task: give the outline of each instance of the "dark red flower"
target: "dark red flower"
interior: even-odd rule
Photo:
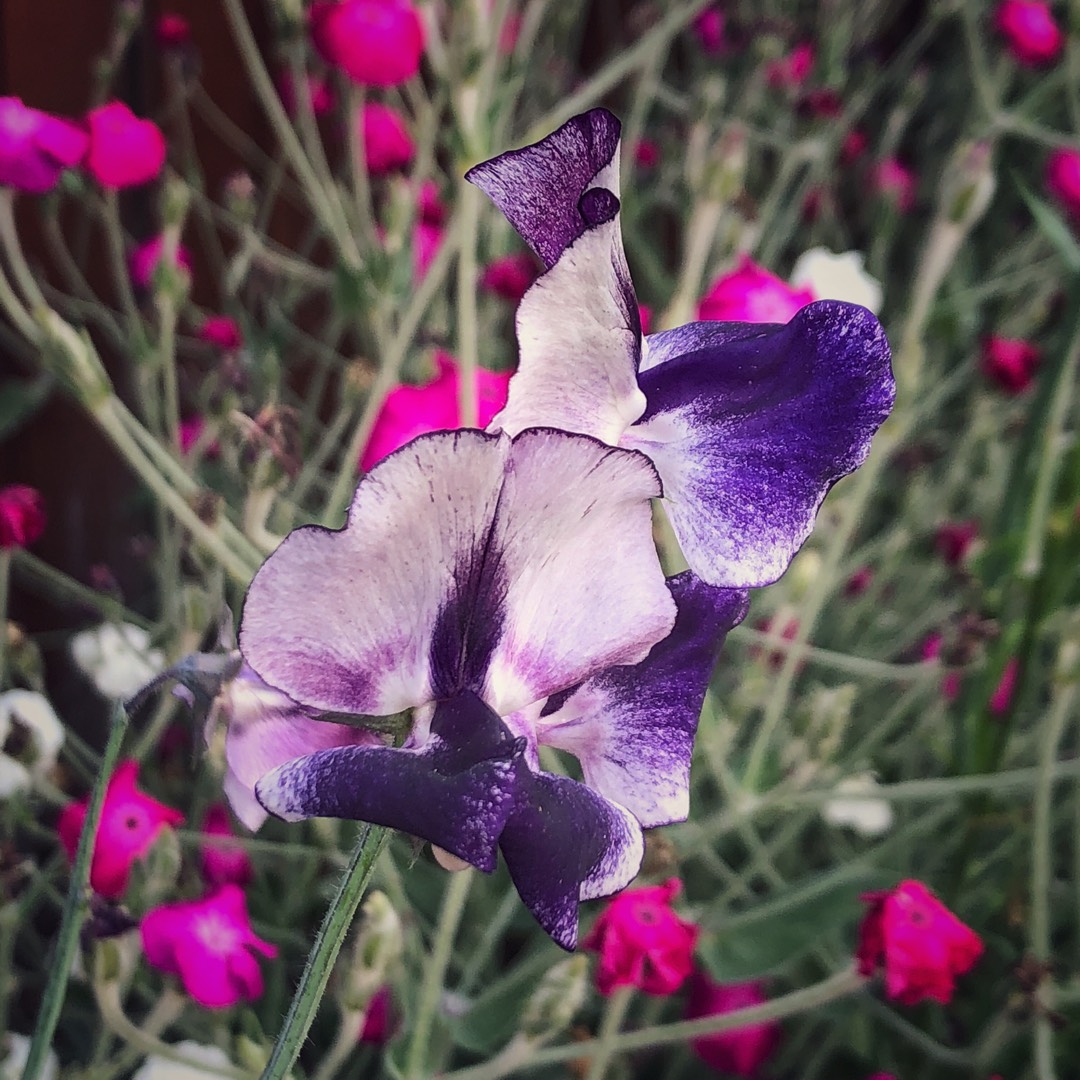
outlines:
[[[1041,361],[1041,352],[1034,344],[1022,339],[1010,339],[992,335],[984,341],[981,358],[981,367],[986,376],[1010,394],[1018,394],[1026,390],[1033,380],[1035,371]]]
[[[38,490],[26,485],[13,485],[0,489],[0,549],[24,548],[36,541],[44,531],[46,520],[43,500]]]
[[[480,287],[513,303],[518,303],[536,279],[539,269],[535,260],[531,254],[522,252],[495,259],[485,267],[480,279]]]
[[[191,36],[190,24],[186,18],[176,13],[166,12],[159,16],[156,27],[156,35],[159,46],[163,49],[176,49],[184,47],[190,42]]]
[[[984,949],[980,937],[954,915],[919,881],[907,880],[891,891],[866,894],[862,898],[869,906],[860,927],[856,955],[859,972],[868,977],[880,969],[884,969],[886,996],[909,1006],[929,998],[947,1005],[955,991],[955,978],[971,970]]]
[[[965,563],[974,543],[979,537],[979,523],[973,520],[946,522],[939,526],[934,536],[934,548],[951,567],[961,567]]]
[[[671,902],[682,889],[680,880],[673,878],[659,886],[626,890],[611,901],[593,925],[582,946],[599,954],[596,983],[600,993],[608,995],[621,986],[634,986],[652,995],[665,996],[675,992],[693,970],[693,954],[699,931],[697,926],[680,918],[671,907]]]
[[[695,1053],[711,1067],[721,1072],[745,1078],[755,1077],[764,1063],[774,1052],[781,1034],[779,1022],[775,1020],[691,1039],[691,1046]],[[720,1015],[763,1004],[768,1000],[761,981],[724,984],[716,983],[699,970],[692,979],[686,1014],[687,1020]]]

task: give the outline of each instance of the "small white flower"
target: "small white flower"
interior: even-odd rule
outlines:
[[[71,642],[71,653],[76,664],[93,682],[98,691],[107,698],[120,699],[130,697],[165,668],[165,656],[160,650],[150,648],[149,634],[140,627],[126,623],[117,624],[105,623],[98,627],[75,634]]]
[[[186,1065],[154,1055],[148,1056],[140,1067],[133,1075],[132,1080],[209,1080],[227,1075],[219,1071],[223,1067],[232,1065],[226,1053],[218,1047],[203,1045],[193,1041],[187,1040],[172,1045],[176,1051],[199,1065]]]
[[[822,816],[826,823],[838,827],[849,827],[864,837],[873,837],[886,833],[893,825],[893,813],[891,805],[887,800],[875,796],[879,786],[872,773],[864,773],[843,779],[835,787],[836,796],[825,803],[822,809]]]
[[[796,262],[791,277],[791,284],[796,287],[809,286],[819,300],[830,299],[859,304],[878,315],[882,302],[882,284],[867,273],[864,267],[864,255],[853,250],[836,255],[824,247],[815,247],[802,254]]]
[[[14,690],[0,695],[0,798],[6,798],[30,787],[34,778],[44,776],[53,766],[64,741],[64,728],[48,700],[39,693],[27,690]],[[5,745],[11,736],[17,733],[28,740],[28,748],[14,757],[5,751]]]
[[[0,1080],[20,1080],[26,1064],[32,1039],[25,1035],[10,1032],[0,1038]],[[54,1052],[50,1050],[47,1055],[40,1076],[41,1080],[56,1080],[59,1070],[58,1061]]]

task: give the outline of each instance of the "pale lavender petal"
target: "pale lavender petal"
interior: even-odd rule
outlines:
[[[472,168],[465,177],[486,193],[548,268],[554,266],[564,251],[589,228],[612,217],[618,206],[617,197],[613,204],[604,195],[618,195],[618,155],[621,124],[609,111],[599,108],[574,117],[555,132],[535,144],[503,154]],[[601,189],[601,193],[582,200],[589,189]]]
[[[585,782],[597,792],[624,805],[646,829],[686,819],[689,812],[689,775],[694,738],[707,686],[727,632],[741,621],[747,610],[747,592],[709,586],[688,571],[668,580],[679,610],[673,631],[638,665],[611,668],[585,682],[569,695],[550,700],[537,725],[539,742],[573,753],[581,763]]]
[[[867,309],[835,301],[822,301],[807,306],[785,326],[759,326],[757,335],[728,338],[729,328],[702,324],[682,329],[686,351],[643,372],[640,381],[649,403],[645,415],[624,437],[621,444],[645,451],[661,473],[668,514],[691,570],[713,585],[740,588],[762,586],[778,579],[811,530],[817,509],[831,485],[865,461],[872,437],[890,411],[894,395],[888,343],[876,318]]]
[[[327,750],[290,762],[260,779],[255,792],[267,811],[291,821],[320,816],[360,820],[395,828],[429,841],[482,870],[493,871],[497,860],[496,844],[515,803],[519,776],[528,773],[521,761],[524,741],[512,737],[497,715],[470,692],[437,704],[427,742],[419,749],[348,747]]]
[[[529,772],[521,781],[516,807],[506,824],[499,843],[518,894],[543,928],[564,948],[573,950],[577,941],[579,901],[609,895],[630,884],[640,868],[644,848],[641,827],[629,811],[574,780],[550,774]]]

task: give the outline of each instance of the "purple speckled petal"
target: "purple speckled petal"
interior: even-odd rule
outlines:
[[[581,761],[585,782],[603,796],[614,799],[631,811],[645,829],[684,820],[689,814],[689,777],[693,743],[707,686],[727,632],[746,616],[747,592],[709,586],[688,571],[668,580],[679,610],[672,634],[656,645],[645,660],[634,666],[614,667],[591,678],[571,694],[549,702],[550,711],[538,721],[538,742],[568,751]]]
[[[811,530],[818,507],[832,484],[865,461],[872,437],[890,411],[895,390],[887,341],[877,319],[865,308],[836,301],[822,301],[807,306],[785,326],[760,326],[756,335],[730,337],[730,325],[701,324],[681,329],[683,353],[655,364],[639,378],[649,404],[640,422],[628,431],[620,444],[645,451],[660,472],[669,516],[690,568],[711,585],[739,588],[762,586],[778,579]]]
[[[761,336],[763,328],[762,323],[720,322],[697,322],[647,335],[643,340],[639,373],[686,354],[719,349],[731,343]]]
[[[619,203],[607,197],[618,193],[618,153],[621,124],[609,111],[599,108],[572,118],[554,133],[535,144],[503,154],[470,169],[465,178],[487,194],[548,268],[554,266],[564,251],[589,228],[613,216]],[[600,189],[597,195],[589,189]]]
[[[643,838],[640,825],[629,811],[574,780],[552,774],[527,772],[522,764],[525,775],[521,778],[515,809],[506,824],[499,843],[518,894],[540,924],[562,947],[573,950],[577,941],[579,901],[612,894],[631,882],[640,868],[643,852]]]
[[[436,705],[428,739],[420,749],[345,747],[322,751],[286,764],[263,777],[256,786],[257,797],[267,810],[290,821],[319,816],[360,820],[399,829],[429,841],[488,873],[497,865],[497,841],[514,806],[519,777],[528,773],[521,761],[523,741],[512,737],[497,715],[469,691]]]

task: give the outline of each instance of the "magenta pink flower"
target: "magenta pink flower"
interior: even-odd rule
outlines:
[[[793,90],[800,88],[811,72],[815,62],[815,53],[812,45],[804,42],[795,46],[788,55],[780,59],[771,61],[766,66],[766,79],[772,88]]]
[[[1020,394],[1030,386],[1041,359],[1041,351],[1034,344],[1022,339],[1010,339],[992,335],[984,341],[981,356],[981,365],[984,375],[1009,394]]]
[[[641,331],[644,336],[651,332],[652,316],[652,310],[649,306],[638,302],[638,308],[639,318],[641,325]]]
[[[521,252],[495,259],[485,267],[480,278],[481,288],[516,304],[520,301],[539,274],[539,267],[531,253]]]
[[[86,154],[89,143],[88,135],[72,122],[26,106],[17,97],[1,97],[0,102],[0,185],[31,193],[42,193],[52,189],[65,169],[78,165]]]
[[[359,1042],[382,1046],[388,1042],[392,1034],[394,1025],[391,993],[388,987],[384,986],[377,991],[367,1008],[359,1038]]]
[[[117,190],[145,183],[157,177],[164,166],[166,155],[166,142],[160,129],[152,121],[137,118],[125,104],[115,101],[92,110],[87,117],[90,133],[89,151],[86,162],[87,169],[103,188]]]
[[[44,501],[37,490],[27,485],[12,485],[0,489],[0,550],[27,547],[38,539],[43,532],[46,524]]]
[[[154,275],[163,260],[164,252],[164,234],[159,234],[133,249],[129,257],[129,268],[133,283],[140,289],[149,290],[153,284]],[[183,245],[178,245],[176,252],[176,264],[190,275],[192,269],[192,260],[190,254]]]
[[[981,937],[954,916],[921,882],[909,880],[900,883],[894,890],[865,894],[863,900],[870,906],[860,926],[856,957],[860,973],[870,977],[878,968],[884,969],[886,996],[909,1006],[930,998],[946,1005],[953,996],[956,977],[970,970],[983,952]]]
[[[718,55],[724,48],[724,37],[725,17],[723,11],[717,6],[711,6],[699,14],[692,23],[693,30],[703,51],[711,55]]]
[[[310,10],[310,28],[314,44],[327,62],[339,68],[354,82],[361,85],[383,87],[397,85],[417,74],[424,47],[423,27],[418,14],[407,0],[317,0]]]
[[[391,392],[384,403],[360,462],[360,468],[367,472],[379,461],[414,438],[432,431],[461,427],[459,404],[459,373],[455,359],[440,351],[436,355],[437,374],[434,380],[420,386],[401,385]],[[505,404],[511,372],[494,372],[478,367],[476,372],[479,410],[478,422],[484,428]]]
[[[441,226],[421,219],[414,225],[413,244],[413,277],[414,283],[421,281],[425,276],[440,247],[444,237],[444,230]]]
[[[137,787],[139,764],[132,759],[120,764],[108,782],[91,863],[90,884],[97,893],[109,899],[120,899],[126,890],[132,865],[148,853],[164,829],[178,825],[184,821],[183,814],[153,799]],[[86,816],[89,798],[67,805],[56,823],[59,839],[69,858],[73,861]]]
[[[221,315],[207,317],[201,324],[197,332],[197,338],[226,352],[239,350],[244,344],[243,335],[237,322],[230,317]]]
[[[1050,193],[1071,216],[1080,218],[1080,151],[1062,148],[1052,152],[1047,162],[1045,178],[1046,186]]]
[[[973,520],[946,522],[940,525],[935,533],[934,548],[951,567],[961,567],[965,564],[975,542],[979,536],[979,523]]]
[[[872,181],[875,190],[902,212],[907,212],[913,209],[915,204],[916,180],[914,173],[894,157],[889,157],[878,163],[872,174]]]
[[[328,81],[320,75],[306,73],[303,77],[303,90],[309,98],[313,114],[317,117],[328,114],[333,110],[335,102],[334,92]],[[286,69],[279,72],[275,80],[278,94],[287,113],[294,118],[297,113],[299,100],[294,79],[291,71]]]
[[[156,26],[156,35],[159,46],[163,49],[176,49],[184,47],[190,42],[191,36],[190,24],[184,16],[175,13],[167,12],[159,16]]]
[[[786,323],[802,308],[817,299],[810,288],[795,289],[744,255],[737,269],[719,277],[699,303],[698,320],[735,321],[762,323]]]
[[[194,414],[181,420],[179,427],[179,440],[181,453],[187,454],[197,442],[205,427],[205,420],[200,414]]]
[[[654,140],[646,138],[637,140],[633,150],[635,163],[646,170],[658,166],[661,157],[660,148]]]
[[[201,850],[203,878],[211,885],[234,884],[244,886],[250,882],[254,874],[252,862],[244,848],[237,840],[226,805],[217,802],[208,808],[201,831],[206,838]]]
[[[447,211],[440,197],[439,187],[434,180],[426,180],[421,185],[418,197],[418,206],[421,220],[433,225],[444,225]]]
[[[775,1050],[781,1034],[779,1021],[769,1021],[716,1034],[701,1036],[691,1040],[691,1047],[699,1057],[716,1070],[746,1078],[754,1077]],[[768,999],[764,992],[764,984],[759,981],[724,984],[713,982],[704,972],[698,971],[693,977],[686,1013],[687,1020],[726,1014],[765,1003]]]
[[[226,1008],[243,1001],[255,1001],[263,994],[263,977],[253,951],[270,958],[276,957],[278,948],[256,936],[251,927],[242,890],[236,884],[226,884],[200,900],[162,905],[150,911],[141,922],[141,935],[146,958],[153,967],[179,977],[189,995],[206,1008]]]
[[[1040,66],[1052,62],[1061,53],[1064,43],[1064,35],[1055,21],[1049,5],[1041,0],[1003,0],[997,7],[994,18],[995,26],[1005,39],[1010,52],[1017,61],[1027,66]]]
[[[996,716],[1000,716],[1007,712],[1012,702],[1019,674],[1019,661],[1015,658],[1010,658],[1007,662],[1000,679],[989,701],[988,706],[991,713]]]
[[[626,890],[611,900],[596,921],[582,944],[584,948],[599,953],[596,981],[598,990],[606,997],[622,986],[633,986],[655,996],[667,996],[679,989],[693,969],[693,954],[699,932],[697,926],[680,918],[670,904],[681,891],[682,883],[676,878],[670,878],[664,885]]]
[[[398,111],[389,106],[375,102],[366,102],[359,120],[360,135],[364,148],[365,161],[369,172],[374,175],[382,175],[391,171],[407,167],[414,158],[415,146],[404,119]]]

